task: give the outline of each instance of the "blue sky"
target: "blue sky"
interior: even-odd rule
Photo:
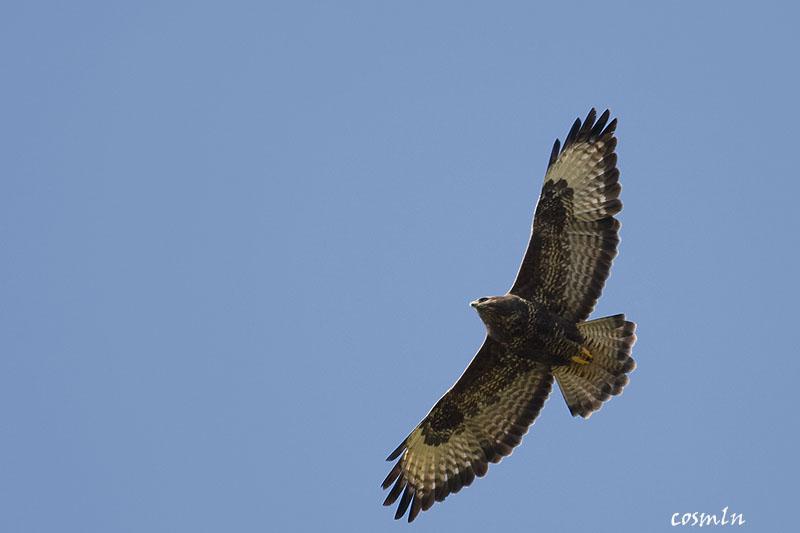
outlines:
[[[594,317],[623,312],[639,323],[636,370],[627,389],[588,421],[573,418],[556,392],[520,448],[472,486],[418,517],[416,531],[675,531],[669,524],[673,512],[741,512],[754,532],[780,530],[795,507],[798,430],[794,399],[800,364],[796,342],[797,230],[798,10],[787,3],[746,6],[728,2],[654,4],[580,3],[379,3],[27,2],[4,6],[0,20],[0,187],[0,347],[0,531],[17,532],[384,531],[410,527],[393,522],[379,486],[390,465],[383,460],[463,370],[482,340],[483,328],[468,301],[508,290],[519,263],[552,141],[593,106],[617,115],[623,209],[622,248]]]

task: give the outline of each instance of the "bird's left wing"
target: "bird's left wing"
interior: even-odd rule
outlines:
[[[428,510],[435,501],[443,501],[448,494],[457,492],[464,486],[470,485],[476,476],[481,477],[487,472],[489,462],[496,463],[512,452],[539,413],[550,392],[553,378],[548,366],[513,355],[497,342],[488,337],[459,380],[436,404],[425,418],[387,459],[391,461],[399,458],[382,485],[385,490],[394,484],[383,505],[391,505],[401,496],[395,519],[401,518],[410,507],[408,522],[413,521],[421,510]]]

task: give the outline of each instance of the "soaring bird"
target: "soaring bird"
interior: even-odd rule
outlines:
[[[616,118],[610,122],[608,109],[598,119],[593,108],[584,121],[576,119],[561,148],[558,138],[554,142],[533,222],[529,244],[512,287],[506,295],[480,298],[470,303],[486,326],[486,338],[466,370],[423,419],[386,459],[396,462],[381,486],[385,489],[392,487],[383,504],[389,506],[401,498],[394,519],[399,519],[408,511],[409,523],[422,512],[486,474],[490,463],[497,463],[517,446],[543,407],[555,379],[572,415],[587,418],[612,396],[621,394],[635,365],[631,355],[636,325],[621,314],[587,321],[601,293],[619,244],[619,222],[613,217],[622,210],[615,138]]]

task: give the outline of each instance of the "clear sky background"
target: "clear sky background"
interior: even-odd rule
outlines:
[[[0,23],[0,530],[6,532],[132,532],[399,531],[379,485],[391,465],[383,460],[462,372],[482,340],[483,327],[468,301],[507,290],[518,268],[552,142],[593,106],[617,115],[623,210],[621,251],[594,317],[621,312],[640,323],[630,386],[589,421],[571,418],[557,390],[521,446],[484,478],[417,518],[415,531],[667,531],[673,512],[741,512],[752,531],[778,531],[795,520],[798,468],[797,382],[800,372],[796,311],[798,262],[798,9],[789,4],[679,3],[391,3],[21,2],[3,5]]]

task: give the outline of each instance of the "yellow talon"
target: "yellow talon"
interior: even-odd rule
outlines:
[[[593,356],[589,350],[585,347],[581,345],[580,351],[580,355],[574,356],[570,359],[575,363],[583,365],[588,365],[593,360]]]

